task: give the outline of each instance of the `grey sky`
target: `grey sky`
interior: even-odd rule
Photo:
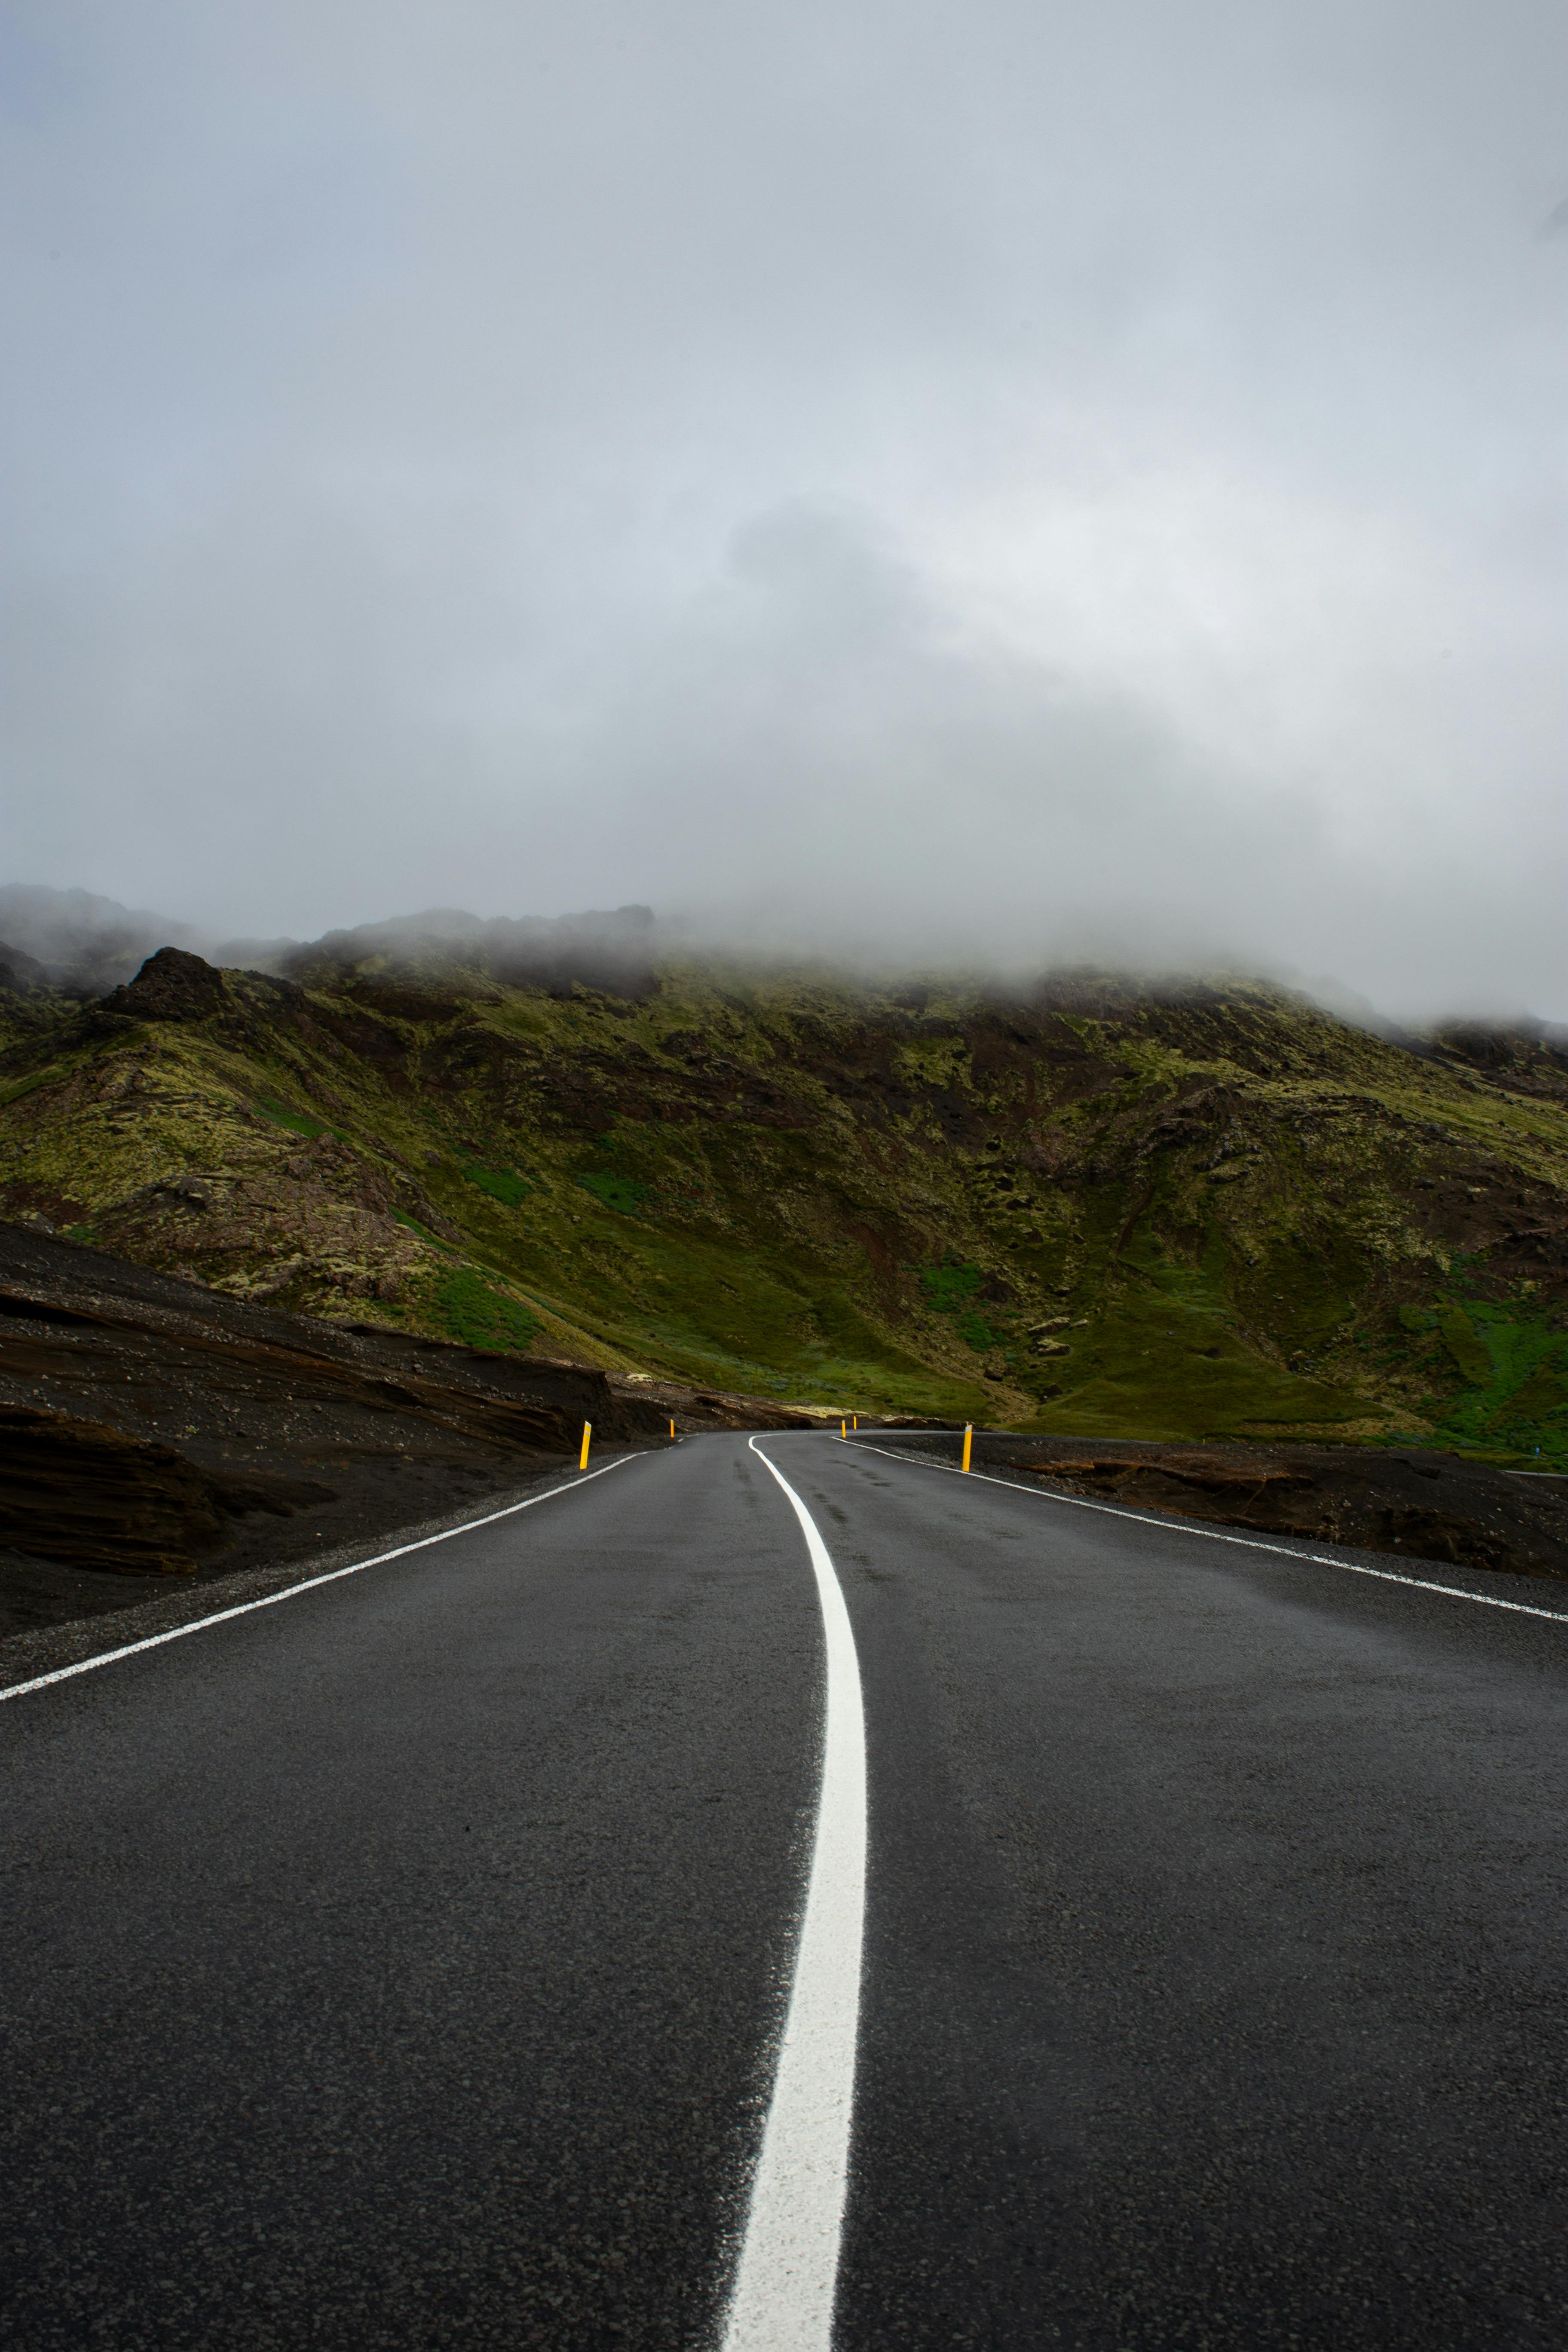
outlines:
[[[848,940],[926,952],[1216,954],[1335,974],[1395,1011],[1471,1003],[1566,1016],[1568,363],[1568,16],[1559,4],[1046,5],[465,1],[25,2],[5,9],[0,60],[6,236],[5,874],[161,906],[222,931],[303,934],[432,903],[519,914],[645,899],[743,937]]]

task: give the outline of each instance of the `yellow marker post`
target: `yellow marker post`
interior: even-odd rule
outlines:
[[[858,1415],[852,1415],[851,1418],[852,1426],[858,1431]]]
[[[584,1423],[579,1470],[585,1470],[588,1465],[592,1423],[585,1421]]]
[[[847,1440],[847,1424],[846,1421],[841,1421],[841,1439]]]
[[[672,1439],[676,1436],[676,1432],[675,1422],[672,1416],[669,1423],[669,1433]]]
[[[966,1424],[964,1429],[962,1465],[963,1471],[966,1473],[970,1472],[973,1434],[973,1424]],[[584,1462],[587,1457],[584,1451]]]

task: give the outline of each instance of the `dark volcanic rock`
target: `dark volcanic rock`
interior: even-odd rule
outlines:
[[[1465,1066],[1520,1093],[1568,1101],[1568,1027],[1524,1019],[1511,1024],[1454,1022],[1431,1031],[1426,1048],[1434,1057],[1451,1066]]]
[[[102,1424],[24,1407],[0,1405],[0,1450],[5,1466],[0,1481],[0,1544],[43,1559],[67,1560],[86,1568],[142,1573],[194,1571],[196,1553],[210,1551],[222,1542],[226,1529],[212,1481],[169,1446],[139,1439]]]
[[[657,1443],[668,1423],[661,1411],[637,1396],[618,1394],[597,1368],[455,1346],[280,1313],[11,1225],[0,1227],[0,1635],[132,1603],[142,1578],[177,1569],[205,1576],[307,1556],[323,1542],[358,1544],[465,1505],[574,1458],[584,1420],[593,1423],[595,1445]]]
[[[131,983],[121,986],[102,1001],[107,1011],[151,1020],[204,1020],[224,1010],[226,1001],[222,974],[198,956],[167,945],[147,960]]]

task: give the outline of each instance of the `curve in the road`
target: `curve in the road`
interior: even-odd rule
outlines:
[[[847,2186],[858,2017],[865,1899],[867,1813],[864,1712],[854,1633],[831,1557],[805,1503],[752,1438],[749,1446],[782,1488],[799,1521],[816,1578],[826,1652],[822,1769],[811,1871],[787,2017],[724,2336],[725,2352],[826,2352],[830,2344]]]
[[[6,2218],[0,2336],[29,2352],[479,2352],[715,2351],[986,2352],[1556,2351],[1568,2341],[1568,1986],[1561,1961],[1568,1898],[1568,1690],[1559,1634],[1426,1602],[1491,1596],[1391,1573],[1304,1578],[1319,1555],[975,1475],[934,1487],[886,1476],[903,1448],[815,1444],[805,1433],[662,1449],[539,1519],[470,1520],[339,1591],[297,1583],[298,1606],[0,1711],[7,1899],[0,1908],[1,2171]]]

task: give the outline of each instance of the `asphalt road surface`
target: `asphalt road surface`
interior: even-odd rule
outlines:
[[[6,2050],[0,2112],[0,2335],[13,2347],[632,2347],[824,2344],[806,2282],[727,2324],[764,2130],[785,2105],[781,2038],[817,1894],[825,1709],[863,1705],[867,1792],[862,1966],[848,1876],[818,1922],[818,1961],[858,1999],[847,2174],[834,2190],[837,2352],[935,2347],[1467,2347],[1568,2343],[1568,2050],[1563,1943],[1568,1627],[805,1436],[761,1438],[826,1542],[854,1633],[830,1692],[819,1580],[791,1497],[742,1437],[710,1437],[631,1460],[509,1517],[0,1704],[5,1816],[0,1979]],[[834,2097],[826,2074],[799,2106],[832,2168]],[[832,2032],[802,2061],[831,2074]]]

